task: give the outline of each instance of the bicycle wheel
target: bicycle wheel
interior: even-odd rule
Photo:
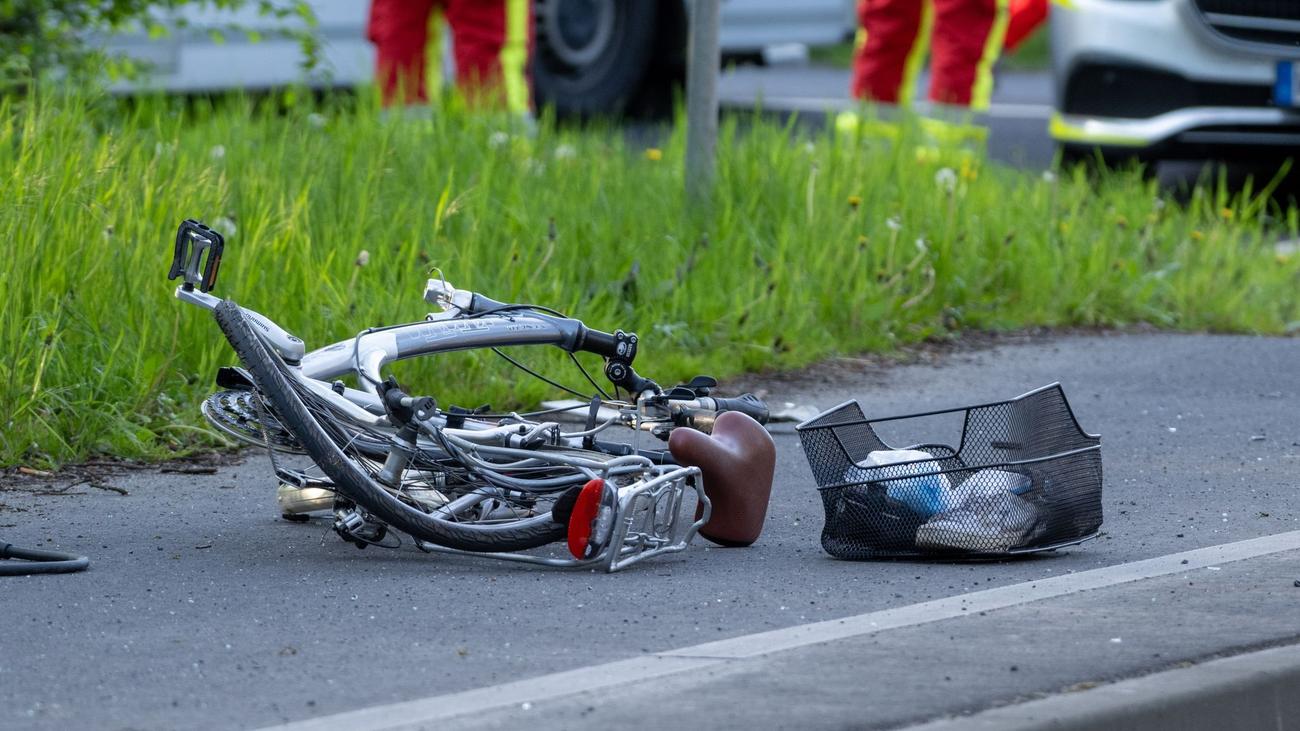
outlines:
[[[279,419],[321,470],[332,480],[337,491],[391,526],[421,540],[454,549],[477,552],[507,552],[531,549],[565,538],[566,526],[553,520],[549,513],[503,523],[458,523],[417,509],[391,494],[371,478],[369,473],[345,454],[321,426],[290,383],[279,360],[270,354],[252,331],[239,307],[233,301],[223,300],[214,310],[215,319],[238,356],[251,373],[259,390],[274,408]]]

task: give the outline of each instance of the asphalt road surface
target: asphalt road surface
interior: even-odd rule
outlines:
[[[821,505],[792,427],[777,425],[778,473],[764,535],[751,549],[723,549],[699,540],[690,550],[615,574],[553,570],[402,550],[358,550],[334,537],[323,522],[295,525],[278,520],[270,471],[258,454],[208,475],[161,474],[154,468],[102,478],[101,487],[9,481],[0,486],[0,536],[13,543],[89,553],[93,566],[84,574],[0,579],[0,729],[238,729],[322,719],[321,728],[533,727],[665,723],[696,727],[887,728],[1137,675],[1219,655],[1300,640],[1300,390],[1300,340],[1196,335],[1123,334],[1005,338],[995,347],[932,355],[900,367],[844,359],[809,376],[768,382],[769,399],[825,408],[856,397],[871,417],[998,400],[1060,380],[1084,428],[1103,434],[1106,521],[1101,539],[1055,554],[1007,563],[847,562],[829,559],[820,549]]]

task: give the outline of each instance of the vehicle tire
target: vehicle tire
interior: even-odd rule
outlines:
[[[316,464],[333,482],[337,491],[362,506],[380,520],[419,539],[454,549],[479,552],[506,552],[530,549],[565,539],[567,527],[553,521],[549,513],[506,524],[476,525],[458,523],[438,518],[407,505],[388,493],[339,448],[319,424],[290,384],[281,369],[251,329],[238,305],[225,299],[215,309],[216,320],[245,367],[250,371],[259,390],[276,411],[283,424],[297,439]]]
[[[534,88],[539,106],[552,105],[559,116],[588,116],[596,114],[615,114],[623,111],[636,96],[652,64],[661,10],[655,0],[535,0],[536,49],[533,65]]]

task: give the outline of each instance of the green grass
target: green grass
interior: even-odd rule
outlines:
[[[1109,174],[1092,183],[1081,170],[1047,179],[948,152],[918,154],[918,146],[813,136],[758,120],[723,125],[715,201],[709,216],[683,204],[683,130],[675,130],[656,161],[608,130],[558,129],[544,121],[535,139],[507,135],[494,120],[446,113],[432,122],[380,121],[374,109],[295,108],[276,114],[236,100],[212,108],[149,100],[129,109],[81,100],[0,103],[0,399],[0,464],[51,464],[99,453],[150,457],[215,443],[196,411],[217,367],[234,360],[210,315],[175,300],[165,276],[176,226],[183,217],[200,217],[229,234],[217,293],[266,313],[317,347],[369,326],[419,319],[427,310],[419,295],[435,264],[453,283],[503,299],[541,303],[578,315],[597,328],[637,330],[644,338],[639,370],[667,384],[693,375],[798,367],[833,354],[879,351],[969,328],[1147,323],[1169,328],[1281,334],[1300,320],[1299,261],[1276,256],[1272,241],[1297,229],[1296,210],[1278,210],[1261,193],[1230,196],[1220,184],[1197,190],[1186,205],[1169,201],[1136,172]],[[512,377],[494,359],[456,356],[398,371],[421,392],[458,405],[531,403],[550,390]]]
[[[999,69],[1023,71],[1046,71],[1051,69],[1050,35],[1045,24],[1027,37],[1013,52],[1004,54],[999,63]]]
[[[814,46],[809,49],[809,60],[815,64],[837,68],[849,68],[852,63],[854,45],[851,41],[837,44],[825,46]]]

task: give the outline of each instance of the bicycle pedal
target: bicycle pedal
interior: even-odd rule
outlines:
[[[220,234],[198,221],[191,219],[187,219],[181,223],[177,233],[173,261],[167,279],[172,280],[183,277],[183,287],[187,290],[192,290],[197,286],[200,292],[207,293],[215,286],[225,241]]]

